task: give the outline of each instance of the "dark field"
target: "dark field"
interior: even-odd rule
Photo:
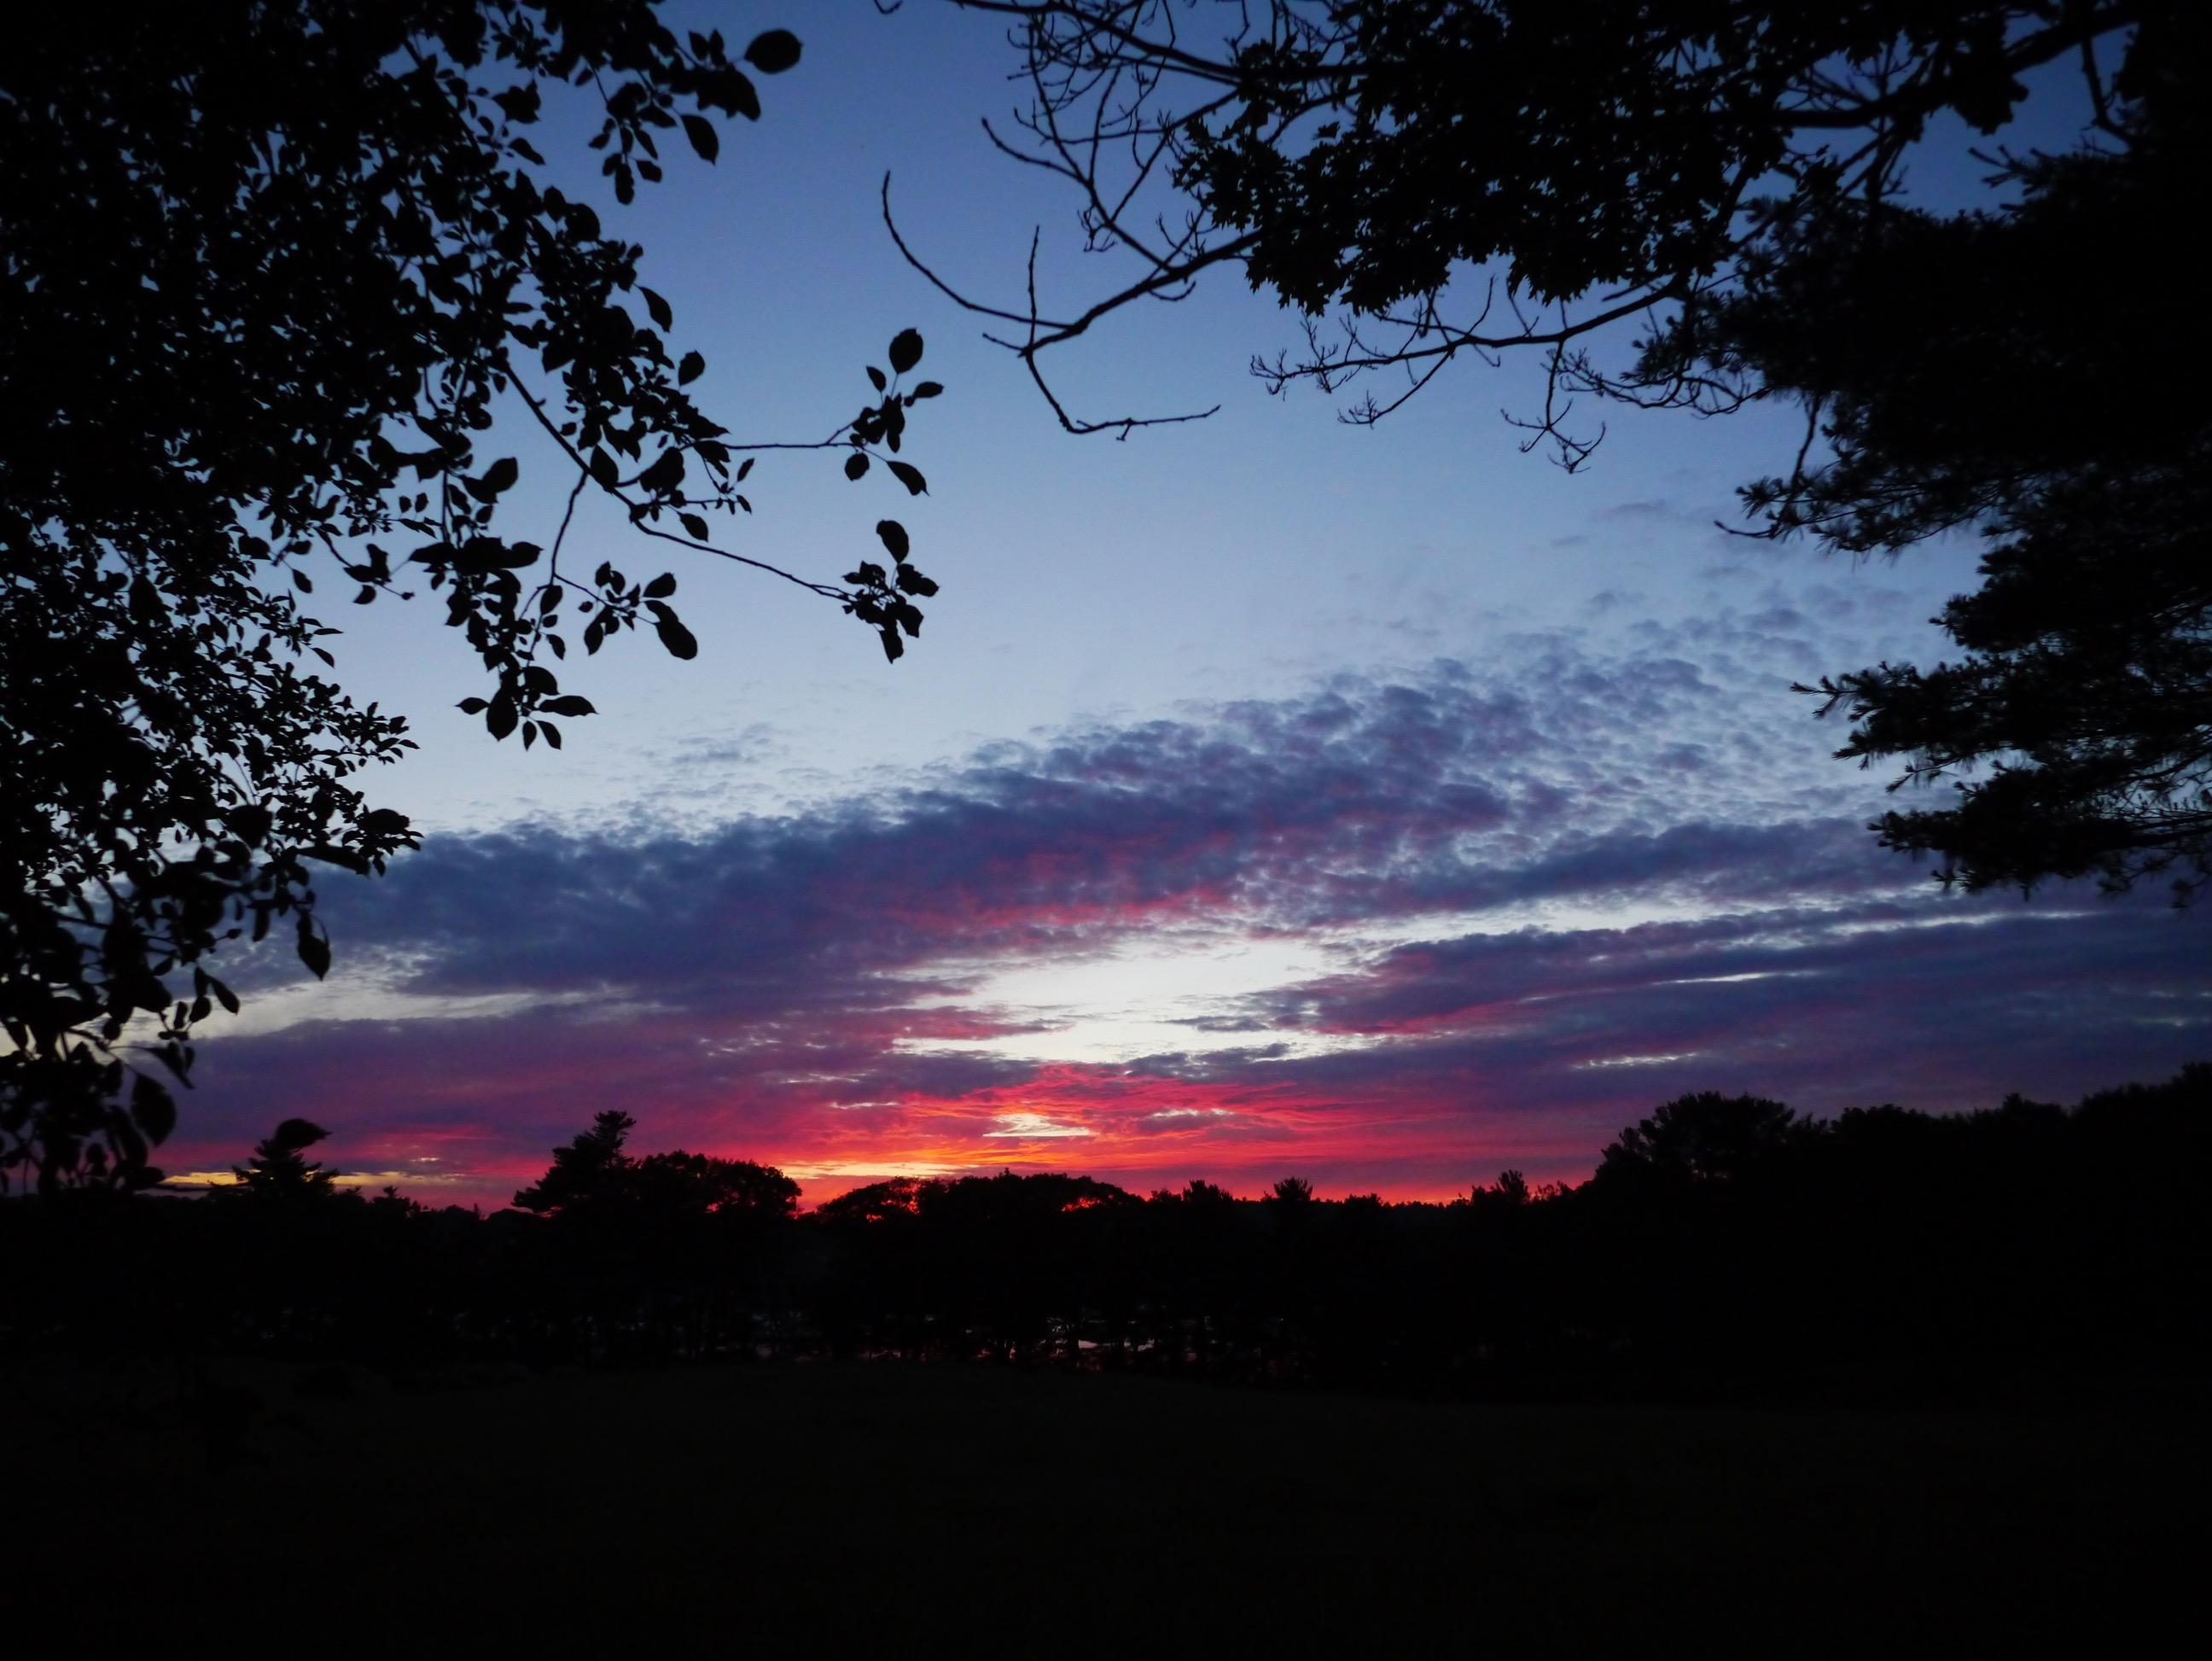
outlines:
[[[94,1444],[61,1426],[9,1460],[7,1562],[34,1598],[82,1596],[87,1630],[259,1633],[294,1648],[662,1646],[797,1641],[829,1649],[1370,1651],[1420,1640],[1489,1653],[2020,1654],[2062,1640],[2103,1654],[2133,1652],[2194,1596],[2201,1423],[2176,1413],[1917,1414],[1406,1402],[1005,1369],[799,1365],[504,1378],[414,1392],[293,1400],[287,1372],[254,1378],[266,1408],[210,1438],[151,1393],[137,1422]]]

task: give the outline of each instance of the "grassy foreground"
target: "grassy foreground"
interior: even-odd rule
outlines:
[[[2065,1640],[2115,1654],[2181,1606],[2194,1577],[2186,1550],[2198,1428],[2177,1414],[1959,1415],[1404,1402],[981,1368],[801,1365],[507,1378],[441,1390],[287,1401],[288,1373],[256,1379],[269,1401],[223,1460],[162,1407],[94,1441],[51,1430],[11,1462],[3,1524],[18,1589],[88,1596],[87,1618],[117,1633],[206,1625],[329,1649],[619,1646],[627,1651],[793,1640],[830,1650],[1353,1652],[1439,1642],[1487,1654],[2018,1654]]]

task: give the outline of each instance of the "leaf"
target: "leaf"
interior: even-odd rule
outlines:
[[[696,658],[699,650],[696,638],[680,621],[672,608],[659,601],[648,601],[648,608],[654,617],[656,631],[664,647],[673,658],[687,660]]]
[[[477,697],[470,697],[460,701],[456,707],[464,713],[473,715],[483,712],[488,706],[488,700]]]
[[[665,330],[672,326],[672,308],[665,299],[651,288],[641,286],[641,292],[646,302],[650,317],[658,326]]]
[[[910,398],[916,400],[934,398],[941,395],[944,390],[941,384],[933,380],[918,383],[910,394]]]
[[[682,450],[672,447],[665,452],[639,478],[638,483],[642,489],[657,495],[668,493],[681,486],[684,474],[684,458]]]
[[[703,517],[696,514],[686,512],[679,514],[678,518],[687,534],[695,540],[704,541],[709,538],[710,528]]]
[[[888,660],[895,664],[903,654],[904,647],[896,625],[886,623],[878,632]]]
[[[745,50],[744,60],[764,75],[777,75],[786,72],[799,62],[802,49],[799,40],[787,30],[779,28],[765,32],[755,37]]]
[[[903,563],[908,557],[910,551],[910,543],[907,532],[900,523],[885,519],[876,523],[875,532],[895,562]]]
[[[711,121],[698,114],[685,114],[681,118],[684,129],[693,148],[702,159],[710,163],[716,161],[719,152],[719,135]]]
[[[922,337],[916,330],[910,328],[901,331],[892,340],[888,350],[894,373],[902,374],[914,368],[922,358],[924,347]]]
[[[492,100],[509,121],[518,125],[528,125],[538,120],[541,106],[541,94],[534,81],[492,94]]]
[[[546,700],[541,706],[544,712],[566,717],[582,717],[596,713],[594,707],[588,699],[579,695],[568,694]]]
[[[297,948],[300,959],[319,979],[326,977],[331,963],[331,952],[328,941],[315,933],[311,920],[303,916],[300,922]]]
[[[174,1102],[166,1086],[141,1074],[134,1077],[130,1110],[131,1117],[149,1141],[159,1144],[173,1130],[177,1117]],[[227,1007],[235,1013],[237,1004],[234,997],[226,1000]]]
[[[611,490],[617,488],[619,482],[619,469],[612,457],[603,449],[594,448],[589,462],[589,469],[594,481],[603,488]]]
[[[679,385],[688,384],[702,374],[705,366],[705,359],[697,350],[686,352],[679,363],[678,377]]]
[[[235,993],[219,979],[210,975],[206,977],[206,983],[216,999],[228,1013],[234,1015],[240,1012],[240,1003]]]
[[[881,370],[872,365],[866,367],[866,372],[877,392],[882,392],[887,388],[888,380]]]
[[[246,804],[229,811],[224,817],[225,826],[235,836],[251,844],[258,843],[266,837],[273,825],[273,814],[270,809],[258,804]]]
[[[538,734],[538,725],[534,720],[526,720],[522,722],[521,729],[523,746],[526,751],[534,745]]]
[[[866,475],[870,467],[870,459],[866,453],[856,451],[848,456],[844,465],[845,477],[851,481],[857,481]]]
[[[497,494],[513,487],[519,478],[519,464],[515,458],[508,457],[495,461],[483,476],[483,482],[493,493]]]
[[[486,716],[487,729],[495,740],[501,740],[514,731],[519,721],[519,711],[513,697],[503,692],[490,703]]]
[[[541,719],[538,724],[539,732],[550,748],[559,751],[562,746],[562,740],[560,733],[551,722]]]
[[[544,551],[537,545],[526,542],[508,544],[494,537],[472,538],[452,556],[455,569],[478,575],[498,570],[524,569],[535,563]]]
[[[665,599],[677,590],[677,580],[672,574],[665,573],[647,583],[642,591],[643,596],[649,599]]]
[[[927,485],[924,475],[909,463],[894,460],[886,464],[893,474],[907,489],[910,495],[917,496],[927,493]]]

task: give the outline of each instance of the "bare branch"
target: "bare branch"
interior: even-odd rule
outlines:
[[[842,587],[811,581],[769,563],[659,530],[642,520],[647,505],[635,501],[619,486],[601,486],[603,492],[629,509],[634,528],[647,535],[676,543],[774,575],[823,598],[847,603],[852,596]],[[513,377],[514,386],[542,429],[554,440],[582,476],[575,488],[580,490],[583,481],[592,478],[589,464],[555,423],[540,399],[519,377]],[[564,514],[562,530],[564,535],[568,521]],[[573,490],[569,502],[573,510],[574,497]]]

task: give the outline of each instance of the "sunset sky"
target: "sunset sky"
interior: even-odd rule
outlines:
[[[1376,431],[1349,429],[1318,395],[1267,399],[1244,365],[1297,339],[1293,322],[1231,277],[1182,304],[1120,317],[1061,361],[1066,393],[1088,415],[1221,411],[1121,441],[1062,435],[1012,361],[902,263],[876,214],[886,169],[903,230],[953,281],[1012,300],[1037,223],[1047,301],[1097,295],[1115,268],[1078,253],[1073,199],[993,153],[977,123],[1017,101],[994,26],[935,4],[689,8],[732,37],[783,22],[806,43],[799,69],[764,86],[765,119],[608,220],[629,229],[708,373],[692,390],[741,439],[818,438],[857,409],[891,333],[918,326],[945,396],[920,410],[905,452],[929,477],[924,499],[810,453],[763,460],[728,546],[832,581],[868,550],[878,516],[900,517],[942,592],[913,651],[896,666],[836,607],[743,572],[662,560],[609,515],[579,520],[583,549],[636,574],[672,568],[702,654],[684,664],[626,639],[566,680],[604,713],[566,724],[563,752],[495,744],[453,704],[482,688],[434,605],[325,606],[347,684],[416,718],[422,752],[373,788],[432,833],[380,883],[334,876],[325,893],[337,966],[322,986],[272,953],[237,967],[246,1010],[209,1039],[167,1168],[218,1171],[286,1115],[329,1126],[331,1161],[431,1200],[501,1203],[600,1109],[633,1113],[640,1147],[707,1150],[778,1164],[816,1201],[881,1175],[1018,1168],[1081,1170],[1144,1189],[1202,1176],[1247,1193],[1295,1171],[1324,1192],[1441,1198],[1516,1165],[1532,1178],[1579,1178],[1620,1125],[1685,1090],[1755,1091],[1818,1112],[1884,1100],[1936,1110],[2074,1095],[2212,1056],[2212,916],[2172,912],[2163,893],[1948,896],[1863,830],[1890,779],[1829,758],[1845,735],[1790,683],[1942,649],[1928,618],[1974,574],[1966,541],[1862,568],[1722,533],[1737,483],[1788,461],[1787,414],[1624,417],[1581,476],[1522,454],[1501,415],[1540,396],[1527,365],[1449,375]],[[558,520],[564,481],[519,427],[513,535]]]

